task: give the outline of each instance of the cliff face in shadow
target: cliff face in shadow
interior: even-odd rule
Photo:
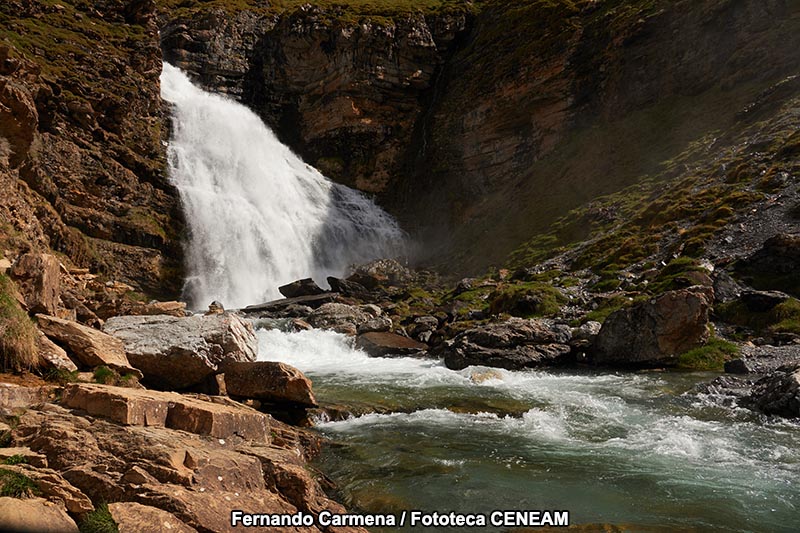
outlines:
[[[541,233],[570,209],[660,173],[676,157],[707,136],[724,139],[743,126],[735,119],[758,94],[796,72],[800,59],[800,4],[794,0],[617,1],[532,1],[321,2],[233,0],[107,0],[97,5],[81,0],[13,0],[0,6],[0,127],[0,177],[3,181],[3,252],[10,257],[26,247],[55,249],[76,265],[102,271],[152,294],[177,293],[180,283],[180,241],[183,229],[177,197],[165,175],[166,110],[159,97],[158,78],[162,57],[184,69],[210,89],[228,94],[256,110],[289,146],[331,178],[375,195],[420,242],[417,260],[454,273],[476,272],[501,263],[514,248]]]
[[[443,6],[440,10],[382,17],[374,12],[358,13],[359,8],[303,7],[278,13],[254,9],[195,9],[165,19],[161,42],[166,59],[189,71],[209,87],[229,93],[260,113],[290,146],[332,178],[371,193],[397,215],[422,245],[419,260],[464,274],[501,261],[517,244],[546,229],[559,216],[592,198],[621,189],[656,171],[699,138],[734,127],[734,117],[761,91],[796,71],[800,56],[800,7],[797,2],[707,0],[700,2],[637,1],[633,2],[482,2]]]

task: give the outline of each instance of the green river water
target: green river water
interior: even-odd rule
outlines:
[[[316,466],[337,483],[347,506],[362,511],[399,513],[411,509],[444,512],[488,513],[500,509],[568,509],[571,524],[617,524],[631,531],[800,531],[800,424],[763,417],[732,405],[729,398],[696,394],[694,386],[715,376],[708,373],[549,371],[512,372],[473,368],[454,373],[437,361],[410,359],[375,359],[352,349],[345,337],[330,332],[314,331],[291,334],[260,330],[262,359],[285,361],[303,370],[313,381],[316,395],[320,401],[377,408],[380,412],[335,422],[318,421],[317,429],[331,441]]]

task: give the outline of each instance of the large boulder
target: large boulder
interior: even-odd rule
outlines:
[[[370,290],[385,286],[404,286],[414,279],[412,272],[397,261],[392,259],[381,259],[362,265],[357,266],[346,280],[357,283],[362,286]]]
[[[282,286],[278,289],[281,294],[287,298],[292,298],[306,296],[312,296],[324,294],[326,291],[318,286],[314,280],[310,278],[306,278]]]
[[[18,285],[26,303],[28,310],[31,314],[38,313],[55,314],[58,308],[60,289],[60,263],[56,257],[48,254],[28,253],[19,257],[11,269],[11,276]]]
[[[133,316],[113,317],[106,322],[104,330],[121,340],[128,358],[134,366],[142,371],[145,382],[154,387],[165,389],[183,389],[202,383],[208,377],[220,371],[220,366],[229,361],[255,361],[258,348],[257,340],[252,325],[233,313],[208,315],[195,315],[190,317],[156,316]]]
[[[708,323],[710,306],[713,297],[708,289],[696,289],[692,288],[668,292],[656,298],[613,313],[606,319],[596,339],[593,363],[600,365],[639,366],[654,366],[674,364],[680,355],[705,343],[709,335]]]
[[[310,315],[307,320],[309,324],[316,328],[323,329],[327,329],[348,335],[356,335],[359,326],[366,323],[374,318],[374,314],[357,306],[338,303],[326,303],[318,308]]]
[[[800,297],[800,284],[797,274],[800,269],[800,234],[777,234],[767,240],[760,249],[744,260],[737,264],[737,271],[752,285],[757,288],[766,290],[773,289],[784,291],[796,297]]]
[[[453,340],[446,342],[440,350],[446,366],[454,370],[460,370],[469,366],[485,366],[516,370],[541,366],[560,364],[568,361],[571,350],[569,345],[571,334],[569,327],[561,325],[552,325],[543,320],[512,318],[507,321],[480,326],[460,333]]]
[[[122,341],[116,337],[73,321],[66,320],[47,315],[37,314],[39,329],[48,337],[57,343],[82,364],[88,367],[95,367],[103,365],[123,373],[134,374],[141,379],[142,373],[131,365],[127,357]]]
[[[164,427],[224,439],[236,435],[252,441],[269,442],[270,417],[228,399],[213,401],[176,393],[134,389],[95,384],[82,384],[70,384],[65,390],[62,401],[65,406],[83,411],[94,416],[100,416],[127,425]]]
[[[44,368],[51,368],[57,370],[63,370],[69,372],[77,371],[78,369],[74,362],[68,356],[65,350],[53,342],[41,331],[37,330],[38,335],[37,340],[37,345],[40,361],[40,365]]]
[[[291,404],[306,407],[315,407],[317,403],[312,391],[312,383],[304,374],[294,367],[278,362],[232,362],[225,365],[224,370],[224,376],[226,389],[229,395],[236,398],[256,399],[281,404]]]
[[[0,497],[0,522],[3,526],[3,531],[18,532],[57,533],[78,533],[78,526],[61,506],[41,498],[33,498],[23,499],[8,497]]]
[[[356,342],[356,347],[364,351],[368,354],[373,357],[406,356],[419,356],[424,354],[428,347],[427,345],[397,334],[388,332],[368,332],[358,335]]]
[[[747,406],[754,408],[766,414],[775,415],[791,418],[800,418],[800,365],[796,364],[782,367],[756,382],[750,394],[743,402]]]

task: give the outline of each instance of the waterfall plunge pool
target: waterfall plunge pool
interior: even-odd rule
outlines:
[[[741,408],[727,407],[723,398],[693,393],[695,384],[711,379],[714,374],[666,372],[620,373],[573,370],[513,372],[473,367],[456,373],[434,360],[402,358],[371,358],[352,348],[347,337],[326,331],[287,333],[276,330],[259,330],[261,359],[278,360],[297,367],[313,380],[316,397],[323,403],[369,405],[380,411],[342,421],[318,423],[317,430],[331,441],[316,465],[338,484],[345,504],[354,510],[397,513],[412,509],[441,512],[487,513],[500,509],[549,509],[570,511],[571,524],[614,524],[631,531],[795,531],[800,517],[800,426],[793,422],[765,418]]]

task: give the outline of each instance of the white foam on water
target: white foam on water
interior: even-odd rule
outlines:
[[[325,287],[328,275],[341,276],[350,265],[381,257],[395,257],[403,252],[404,235],[395,221],[372,201],[356,191],[332,182],[299,158],[248,108],[224,97],[206,92],[197,87],[177,68],[164,63],[161,78],[161,97],[173,105],[173,133],[168,150],[170,179],[179,191],[189,231],[186,252],[187,277],[184,295],[192,308],[203,308],[214,300],[220,300],[226,307],[235,308],[279,297],[277,286],[310,276]]]

